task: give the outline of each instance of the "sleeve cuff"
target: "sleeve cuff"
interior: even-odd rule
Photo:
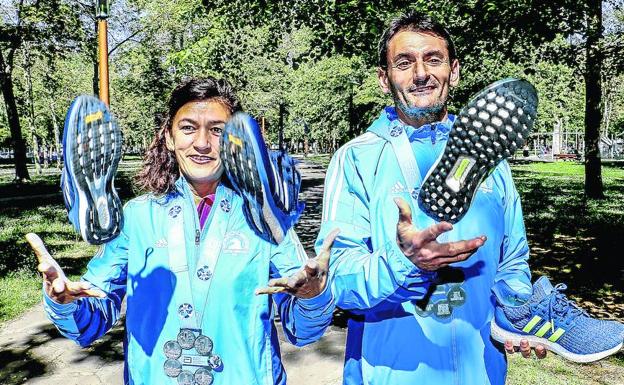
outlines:
[[[63,304],[56,302],[51,298],[47,294],[43,289],[43,298],[44,306],[48,311],[48,312],[53,314],[62,316],[63,315],[69,315],[73,313],[78,307],[76,301],[65,304]]]
[[[298,298],[297,301],[299,305],[304,309],[309,310],[324,309],[328,307],[333,301],[333,296],[330,287],[332,283],[328,281],[323,291],[316,296],[311,298]]]
[[[419,268],[403,254],[396,242],[390,241],[387,246],[388,256],[388,262],[392,270],[398,275],[404,277],[407,284],[411,283],[427,281],[434,281],[437,277],[437,273],[434,271],[426,271]]]

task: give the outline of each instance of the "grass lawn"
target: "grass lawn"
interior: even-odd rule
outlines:
[[[11,183],[13,174],[9,172],[0,173],[0,243],[0,322],[14,318],[41,300],[41,279],[36,271],[37,259],[24,237],[27,232],[35,232],[42,238],[51,254],[55,257],[68,276],[76,278],[82,274],[90,257],[96,252],[97,247],[85,243],[68,222],[66,211],[59,188],[60,174],[58,170],[48,169],[44,175],[36,175],[31,168],[32,183],[17,185]],[[133,195],[131,179],[137,167],[137,162],[121,165],[116,183],[123,201]]]
[[[535,358],[524,359],[518,353],[509,357],[507,385],[624,385],[624,355],[621,353],[596,363],[580,365],[568,362],[553,354],[548,355],[545,359],[539,360]]]
[[[78,276],[83,271],[89,257],[95,252],[96,248],[82,241],[79,236],[75,234],[67,219],[64,204],[43,201],[44,205],[40,206],[41,200],[23,201],[19,208],[13,207],[0,207],[0,214],[3,224],[0,231],[0,321],[13,318],[41,300],[41,280],[36,271],[37,261],[34,254],[24,238],[24,233],[35,232],[43,239],[51,254],[55,256],[68,275]]]

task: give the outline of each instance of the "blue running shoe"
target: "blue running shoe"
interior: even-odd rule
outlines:
[[[567,285],[559,284],[553,287],[547,277],[543,276],[534,283],[532,295],[522,304],[523,299],[517,297],[505,283],[499,283],[493,288],[498,303],[495,309],[495,316],[491,326],[492,338],[502,343],[510,339],[514,346],[519,346],[521,339],[527,339],[531,345],[542,344],[549,350],[572,362],[583,363],[597,361],[617,352],[623,347],[624,333],[624,324],[614,321],[600,320],[591,317],[576,304],[567,298],[563,293]]]
[[[119,234],[122,223],[122,205],[114,186],[114,178],[122,153],[122,134],[106,105],[95,97],[83,95],[76,98],[71,105],[66,116],[63,138],[64,166],[61,177],[61,187],[70,222],[86,242],[97,245],[104,243],[114,238]]]
[[[243,212],[248,223],[258,236],[265,240],[274,244],[281,243],[287,232],[296,222],[303,211],[304,204],[298,201],[298,196],[301,184],[301,177],[295,166],[294,160],[283,151],[274,151],[268,152],[258,125],[252,117],[242,112],[236,112],[227,123],[221,137],[220,152],[227,176],[235,189],[244,199]]]
[[[500,162],[512,156],[515,151],[523,146],[531,131],[537,114],[538,97],[535,88],[527,81],[509,78],[494,83],[477,93],[459,113],[450,132],[446,147],[426,176],[418,195],[419,207],[429,216],[437,221],[458,222],[466,214],[481,183]]]

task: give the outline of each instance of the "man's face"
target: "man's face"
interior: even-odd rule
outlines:
[[[456,86],[459,81],[459,61],[449,62],[449,54],[446,41],[442,38],[436,35],[419,32],[401,31],[392,37],[388,45],[387,58],[387,69],[379,68],[378,73],[378,78],[383,92],[392,94],[399,117],[403,122],[418,127],[424,124],[443,120],[446,115],[446,104],[450,87]]]

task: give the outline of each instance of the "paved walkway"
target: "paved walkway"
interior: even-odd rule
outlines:
[[[119,325],[90,347],[85,349],[62,337],[45,317],[41,305],[37,305],[19,318],[4,324],[0,330],[0,385],[19,384],[66,385],[121,385],[123,381],[123,326]],[[320,342],[301,348],[295,347],[286,342],[280,333],[280,338],[283,359],[290,385],[341,385],[345,340],[345,328],[331,325]],[[302,196],[306,203],[306,210],[297,229],[303,243],[307,250],[311,250],[320,221],[324,172],[323,168],[305,163],[300,164],[303,180]]]

